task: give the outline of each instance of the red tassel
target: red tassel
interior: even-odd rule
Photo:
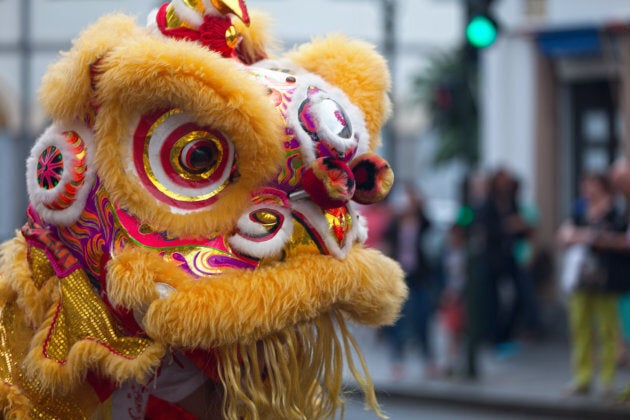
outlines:
[[[226,57],[230,57],[234,50],[227,44],[226,35],[227,30],[232,26],[231,20],[226,17],[204,16],[204,23],[199,28],[200,35],[199,40],[202,44],[214,51],[221,53],[222,56]]]
[[[211,50],[219,53],[224,57],[231,57],[235,50],[227,44],[226,31],[232,26],[231,19],[227,17],[204,16],[204,21],[200,26],[198,30],[182,27],[168,29],[166,15],[168,3],[161,6],[157,13],[156,20],[159,30],[166,36],[180,40],[197,41],[207,47]]]

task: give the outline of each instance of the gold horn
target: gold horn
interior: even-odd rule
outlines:
[[[183,0],[183,2],[187,7],[196,11],[203,15],[204,12],[204,8],[203,4],[201,0]]]
[[[247,25],[249,25],[250,21],[248,11],[244,0],[211,0],[212,4],[220,13],[225,14],[231,13],[238,17],[241,21]]]
[[[167,26],[169,28],[174,28],[183,27],[192,29],[196,28],[196,24],[190,23],[176,12],[174,4],[173,5],[174,1],[171,1],[167,8],[166,12]],[[203,4],[201,0],[180,0],[179,3],[194,12],[200,16],[201,20],[205,12]]]

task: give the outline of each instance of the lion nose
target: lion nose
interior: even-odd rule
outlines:
[[[315,159],[304,172],[302,180],[303,187],[314,202],[324,209],[328,209],[340,207],[352,199],[360,204],[371,204],[383,200],[388,194],[393,186],[394,176],[390,165],[381,157],[372,153],[367,153],[358,157],[348,164],[341,160],[328,157]]]

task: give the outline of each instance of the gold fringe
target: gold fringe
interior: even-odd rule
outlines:
[[[13,386],[0,383],[0,417],[7,420],[21,420],[30,419],[31,404],[27,397],[21,393],[18,389]]]
[[[376,400],[373,383],[356,342],[348,328],[340,311],[331,311],[309,322],[302,323],[252,344],[234,344],[217,349],[220,378],[224,388],[223,409],[223,418],[251,420],[280,418],[287,419],[333,419],[339,411],[342,419],[344,412],[344,402],[342,396],[342,387],[344,356],[350,371],[364,392],[367,406],[382,418],[386,418],[381,411]],[[360,361],[360,369],[355,365],[354,356]]]

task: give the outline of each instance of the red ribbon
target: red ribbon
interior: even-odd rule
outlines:
[[[226,35],[227,30],[232,26],[231,19],[227,17],[208,16],[204,16],[204,21],[200,26],[198,30],[182,27],[176,28],[168,28],[166,16],[167,8],[169,4],[167,3],[162,5],[158,11],[156,19],[158,27],[162,33],[166,36],[176,39],[200,42],[203,45],[207,47],[211,50],[219,53],[224,57],[232,57],[234,50],[227,44]]]

